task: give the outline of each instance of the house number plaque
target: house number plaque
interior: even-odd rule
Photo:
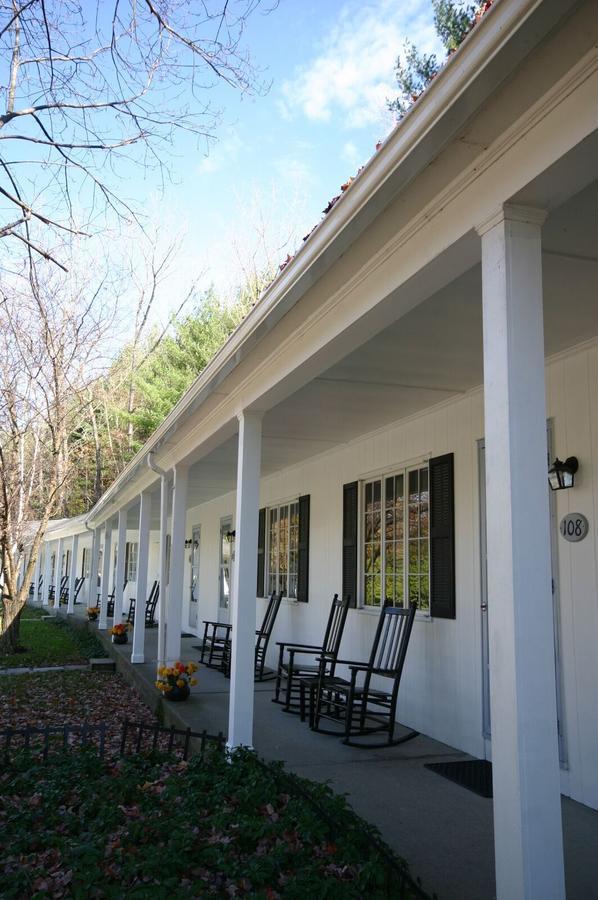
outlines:
[[[560,523],[560,532],[564,539],[570,542],[578,542],[582,540],[588,535],[589,525],[587,518],[582,513],[569,513],[563,517]]]

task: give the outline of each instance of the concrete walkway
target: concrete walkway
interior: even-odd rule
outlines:
[[[408,862],[413,875],[421,879],[424,889],[444,900],[490,900],[495,897],[492,803],[424,768],[426,762],[467,758],[460,752],[423,735],[400,747],[369,751],[345,746],[335,738],[311,732],[296,716],[284,713],[272,700],[273,683],[261,683],[255,688],[255,749],[265,759],[282,759],[290,771],[317,781],[328,781],[337,792],[346,794],[355,811],[379,828],[385,840]],[[155,688],[157,630],[146,630],[146,663],[133,666],[130,662],[131,645],[113,645],[107,632],[97,632],[123,675],[136,686],[152,709],[160,702],[166,724],[212,733],[227,732],[229,682],[218,672],[201,667],[198,684],[187,702],[175,704],[162,700]],[[568,900],[598,900],[598,812],[563,797],[563,812]],[[182,638],[182,660],[199,660],[196,637]],[[75,617],[83,627],[98,628],[83,621],[84,610],[77,610]]]

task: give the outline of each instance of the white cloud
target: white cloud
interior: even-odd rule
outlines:
[[[290,118],[299,110],[311,121],[329,121],[334,114],[342,116],[346,126],[358,128],[387,120],[386,99],[394,94],[394,65],[406,38],[412,41],[424,52],[440,52],[440,46],[433,24],[428,0],[372,0],[363,4],[351,2],[342,7],[336,24],[322,43],[319,54],[297,69],[293,78],[283,83],[281,107],[284,114]]]

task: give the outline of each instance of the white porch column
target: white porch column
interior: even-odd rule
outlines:
[[[252,747],[253,731],[256,601],[258,529],[262,423],[260,415],[246,412],[239,415],[238,459],[235,528],[235,558],[233,570],[231,602],[232,645],[228,740],[228,747],[232,749],[242,746]]]
[[[77,575],[77,563],[78,551],[79,535],[75,534],[72,539],[71,562],[69,577],[69,590],[68,597],[67,614],[74,614],[74,602],[75,586]]]
[[[51,574],[51,565],[52,549],[50,541],[45,541],[43,545],[44,547],[44,568],[42,590],[42,606],[48,606],[49,600],[49,593]]]
[[[60,604],[60,600],[62,573],[62,571],[63,538],[59,538],[57,548],[56,555],[54,579],[54,607],[58,609]]]
[[[157,664],[158,668],[164,665],[166,660],[166,631],[167,589],[166,549],[168,526],[168,513],[170,488],[168,480],[168,476],[165,472],[161,477],[160,510],[159,553],[159,586],[158,609],[158,652]]]
[[[140,498],[138,541],[137,578],[136,589],[137,594],[133,636],[133,643],[131,663],[144,663],[145,611],[145,604],[147,597],[150,525],[151,515],[151,505],[152,499],[149,491],[142,491]]]
[[[166,611],[165,662],[169,665],[180,659],[181,645],[184,569],[187,494],[188,484],[188,468],[179,464],[174,467],[174,473],[169,580]]]
[[[39,581],[41,569],[43,542],[41,542],[39,547],[34,570],[33,581],[34,589],[32,598],[33,602],[38,602],[40,598],[39,597]]]
[[[101,539],[101,528],[98,527],[93,530],[92,547],[90,566],[89,583],[87,593],[87,604],[88,608],[97,606],[97,583],[99,564],[99,555]]]
[[[558,754],[548,492],[541,252],[541,226],[545,216],[540,210],[505,206],[478,230],[482,238],[488,595],[495,844],[497,893],[498,900],[556,900],[565,897]]]
[[[114,589],[114,605],[113,624],[117,624],[122,622],[123,597],[124,590],[125,570],[125,555],[127,523],[127,510],[121,509],[118,514],[117,547],[117,559]]]
[[[112,524],[110,520],[105,523],[104,544],[102,563],[101,595],[100,606],[100,614],[98,628],[104,631],[107,627],[107,608],[112,557]]]

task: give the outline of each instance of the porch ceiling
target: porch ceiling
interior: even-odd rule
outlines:
[[[387,327],[265,414],[263,436],[262,471],[265,476],[474,388],[483,382],[481,283],[481,266],[477,264]],[[551,212],[543,230],[545,334],[546,355],[551,355],[598,334],[598,182],[594,182]],[[205,502],[236,488],[236,436],[191,467],[189,507]]]

